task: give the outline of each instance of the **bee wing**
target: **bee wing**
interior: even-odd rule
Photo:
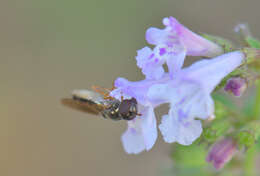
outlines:
[[[80,89],[82,90],[74,90],[72,93],[73,99],[76,99],[81,102],[86,102],[86,101],[92,104],[94,103],[95,104],[101,105],[105,103],[106,102],[103,98],[99,93],[84,89]]]
[[[100,114],[100,112],[104,110],[104,107],[98,104],[91,102],[86,101],[82,102],[84,101],[80,101],[70,98],[63,98],[62,100],[61,98],[61,103],[66,106],[76,110],[80,110],[79,111],[88,113],[96,115]]]

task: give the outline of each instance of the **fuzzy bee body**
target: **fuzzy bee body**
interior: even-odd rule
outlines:
[[[98,93],[92,91],[86,90],[76,90],[72,92],[72,98],[65,98],[61,100],[62,104],[71,108],[92,114],[98,115],[100,114],[105,118],[111,119],[114,120],[120,120],[122,119],[127,120],[131,120],[136,117],[137,113],[137,103],[135,99],[133,98],[129,100],[124,100],[120,101],[116,99],[106,99]]]

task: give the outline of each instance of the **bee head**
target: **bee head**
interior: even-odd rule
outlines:
[[[119,107],[119,112],[123,119],[126,120],[130,120],[134,119],[137,115],[138,113],[137,106],[137,102],[135,98],[131,98],[133,99],[126,100],[122,100],[122,101]]]

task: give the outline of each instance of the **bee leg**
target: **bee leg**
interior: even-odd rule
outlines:
[[[109,88],[104,89],[109,92],[110,92],[116,89],[117,88],[113,85],[112,84],[112,88],[107,89]]]
[[[102,116],[106,119],[108,119],[110,117],[106,114],[108,113],[107,110],[105,110],[101,112]]]
[[[99,86],[91,86],[92,90],[93,90],[98,93],[102,95],[105,95],[106,93],[104,91],[103,92]]]
[[[114,83],[112,87],[110,90],[112,91],[116,89],[116,86],[115,88]]]
[[[114,98],[110,96],[110,93],[105,93],[104,95],[104,99],[107,100],[114,100]]]
[[[137,116],[142,116],[142,114],[138,113]]]
[[[112,86],[113,87],[109,90],[112,91],[116,89],[115,85],[115,81],[113,81]]]
[[[108,94],[106,94],[105,96],[104,94],[104,99],[107,100],[111,100],[115,99]]]

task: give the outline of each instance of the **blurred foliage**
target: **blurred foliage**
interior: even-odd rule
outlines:
[[[248,45],[253,48],[260,48],[260,43],[257,39],[250,37],[248,37],[245,39]]]
[[[221,119],[223,120],[214,120],[209,127],[204,128],[204,130],[202,136],[208,143],[212,143],[216,141],[219,137],[223,136],[230,127],[230,124],[228,120]]]
[[[191,167],[189,168],[196,167],[202,167],[207,165],[207,163],[205,161],[206,154],[207,154],[203,146],[195,143],[189,146],[185,146],[178,144],[175,145],[174,151],[172,154],[173,159],[179,161],[174,165],[184,166]],[[192,159],[192,158],[196,158],[197,159]]]
[[[197,145],[199,144],[195,143],[189,146],[184,146],[177,144],[174,145],[174,152],[172,153],[172,157],[175,162],[174,164],[174,168],[176,176],[184,176],[188,175],[199,176],[203,175],[208,174],[208,171],[202,168],[206,168],[207,164],[205,160],[206,156],[206,151],[202,145]]]
[[[255,99],[255,94],[252,94],[246,98],[245,99],[243,104],[243,108],[242,111],[244,114],[246,116],[250,118],[251,117],[253,117],[254,113],[254,107],[255,101],[256,97]]]
[[[251,131],[244,130],[242,131],[240,131],[236,137],[237,140],[240,148],[246,147],[247,148],[251,147],[255,142],[255,139],[253,133],[249,132]]]

